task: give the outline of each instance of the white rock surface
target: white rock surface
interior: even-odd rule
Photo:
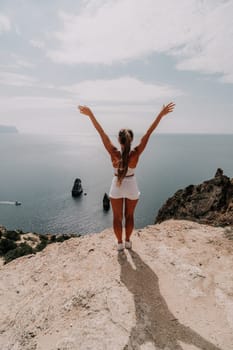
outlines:
[[[126,250],[122,253],[117,253],[112,230],[107,228],[104,232],[49,245],[45,250],[35,255],[22,257],[0,268],[0,350],[7,350],[155,350],[233,350],[233,242],[226,237],[226,229],[212,227],[191,222],[170,220],[158,225],[149,226],[144,229],[136,231],[132,237],[133,252]]]

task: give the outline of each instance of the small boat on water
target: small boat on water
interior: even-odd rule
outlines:
[[[18,206],[22,204],[21,202],[17,201],[15,201],[15,205]]]
[[[108,195],[106,194],[108,193],[105,193],[103,199],[103,208],[106,212],[107,211],[110,209],[110,200]]]
[[[72,191],[72,196],[75,197],[77,197],[81,195],[83,191],[82,185],[81,183],[81,179],[77,178],[76,178],[74,182],[74,183],[71,193]]]

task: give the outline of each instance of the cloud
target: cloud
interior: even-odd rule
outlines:
[[[29,42],[31,45],[32,46],[39,49],[43,49],[45,46],[44,42],[40,40],[36,40],[32,39],[30,40],[29,41]]]
[[[35,64],[27,60],[24,56],[13,54],[10,55],[13,61],[16,68],[22,68],[20,67],[27,68],[34,68],[35,66]]]
[[[122,77],[117,79],[107,80],[84,81],[79,83],[68,86],[64,86],[60,88],[67,91],[68,91],[75,95],[77,100],[81,101],[82,104],[85,101],[91,102],[95,102],[126,103],[142,103],[150,101],[154,101],[160,99],[169,99],[173,98],[177,96],[183,95],[183,92],[171,86],[167,85],[159,85],[146,83],[135,78],[129,77]]]
[[[65,108],[70,109],[74,108],[74,104],[71,99],[58,98],[39,96],[15,96],[13,97],[4,97],[0,98],[1,110],[5,112],[10,111],[24,110],[31,109],[36,109],[34,110],[43,109],[47,110],[50,109],[61,109]]]
[[[91,64],[95,63],[108,64],[127,61],[147,56],[153,53],[164,53],[175,56],[178,62],[177,69],[185,69],[198,71],[206,73],[221,73],[229,80],[233,72],[232,58],[233,52],[232,39],[233,29],[232,25],[233,1],[218,0],[208,0],[204,1],[196,0],[181,0],[177,2],[169,0],[143,0],[123,0],[115,1],[99,1],[99,7],[93,5],[93,1],[85,1],[82,11],[77,15],[60,12],[59,16],[64,29],[54,33],[54,37],[57,41],[57,48],[48,50],[47,55],[55,62],[68,64],[87,63]]]
[[[38,80],[30,76],[16,73],[6,72],[0,72],[0,84],[7,85],[16,86],[20,87],[21,86],[34,86],[37,81]]]
[[[5,58],[5,63],[1,63],[0,66],[0,70],[4,71],[5,75],[5,77],[4,79],[9,80],[11,79],[6,79],[6,75],[7,76],[10,74],[14,74],[9,71],[14,70],[12,71],[18,70],[22,68],[30,68],[30,69],[35,67],[35,64],[33,63],[23,56],[16,54],[11,53],[11,54],[8,55],[7,60]],[[1,75],[2,73],[0,71],[0,80],[4,81],[3,80],[3,76],[2,75],[2,79],[1,79]]]
[[[9,31],[11,29],[11,25],[10,21],[8,17],[2,14],[0,14],[0,34],[5,31]]]
[[[56,90],[60,89],[55,85],[50,83],[44,83],[40,81],[36,78],[32,76],[18,73],[8,72],[10,71],[2,72],[0,70],[0,85],[6,85],[18,87],[31,87],[43,89],[49,89]],[[35,66],[26,61],[19,61],[14,65],[0,65],[0,69],[17,69],[21,67],[31,68]]]
[[[15,24],[14,28],[15,26],[15,32],[17,36],[21,36],[22,34],[20,29],[18,25]]]
[[[181,59],[177,66],[177,68],[181,70],[198,71],[204,73],[218,73],[222,74],[221,81],[226,82],[233,83],[233,47],[232,43],[233,37],[233,28],[232,24],[233,12],[233,1],[229,1],[222,5],[215,8],[209,13],[207,13],[201,24],[201,33],[194,38],[190,43],[186,43],[185,47],[177,51],[177,56]]]

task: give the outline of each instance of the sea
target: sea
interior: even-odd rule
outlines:
[[[113,171],[109,155],[105,150],[98,135],[87,134],[67,135],[36,135],[20,134],[0,134],[0,225],[6,226],[10,230],[19,229],[25,232],[85,234],[101,231],[112,226],[112,211],[104,212],[102,203],[104,194],[108,193],[113,175]],[[217,168],[221,168],[228,177],[233,178],[233,135],[175,134],[158,134],[154,133],[151,137],[147,146],[139,161],[136,171],[138,185],[141,193],[135,214],[135,225],[137,229],[153,224],[159,209],[177,190],[192,184],[197,184],[214,177]],[[84,192],[79,198],[72,198],[71,190],[76,177],[81,179]],[[135,135],[134,147],[138,144],[142,135]],[[112,142],[117,145],[117,136],[111,136]],[[15,201],[22,202],[19,206],[15,206]]]

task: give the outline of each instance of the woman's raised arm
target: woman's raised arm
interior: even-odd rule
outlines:
[[[169,113],[172,112],[175,106],[176,105],[172,102],[166,105],[166,106],[164,105],[162,109],[143,137],[142,138],[139,144],[135,149],[138,153],[139,156],[144,150],[146,146],[150,136],[155,129],[158,125],[163,116],[164,116]]]
[[[96,119],[93,113],[89,107],[85,106],[78,106],[80,113],[88,116],[92,122],[94,126],[98,132],[106,149],[106,150],[110,153],[111,157],[116,150],[116,147],[111,143],[110,139],[103,129],[99,123]]]

